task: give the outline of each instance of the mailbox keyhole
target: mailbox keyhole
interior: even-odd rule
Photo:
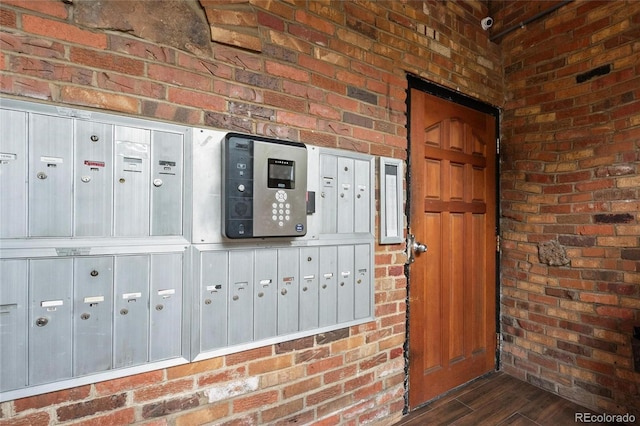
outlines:
[[[37,319],[36,319],[35,323],[37,327],[42,327],[47,325],[49,320],[45,317],[41,317]]]
[[[90,273],[91,276],[94,277],[98,276],[99,274],[100,273],[96,270],[92,270]]]

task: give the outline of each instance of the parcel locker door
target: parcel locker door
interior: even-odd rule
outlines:
[[[321,184],[321,191],[319,203],[319,209],[321,220],[321,233],[328,234],[337,233],[337,219],[336,215],[337,211],[337,157],[332,155],[322,154],[320,158]]]
[[[207,251],[201,253],[200,276],[201,296],[200,341],[201,351],[207,351],[226,346],[227,342],[227,309],[228,279],[228,251]]]
[[[114,236],[149,236],[149,196],[150,130],[119,126],[115,126],[115,159],[114,222]]]
[[[317,328],[319,323],[319,290],[318,285],[319,249],[316,247],[305,247],[300,249],[300,322],[299,329],[302,330]]]
[[[338,276],[337,271],[337,247],[333,246],[324,246],[319,248],[319,327],[337,324],[337,280]]]
[[[182,253],[170,253],[168,254],[151,254],[151,263],[150,324],[150,349],[149,361],[156,361],[181,356],[182,332],[182,301],[183,257]]]
[[[151,236],[182,235],[183,187],[183,134],[154,131],[152,135],[151,148],[151,165],[152,169],[151,184]]]
[[[278,249],[278,301],[277,306],[278,328],[278,335],[286,334],[298,331],[299,327],[299,261],[299,250],[294,248]]]
[[[35,237],[67,237],[72,235],[72,172],[73,165],[72,152],[73,142],[72,119],[36,114],[31,114],[29,129],[29,214],[29,235]]]
[[[366,244],[359,244],[354,247],[355,252],[354,267],[355,279],[354,290],[355,300],[354,313],[355,319],[365,318],[371,316],[371,292],[370,263],[370,245]]]
[[[337,200],[337,217],[339,218],[337,228],[337,233],[350,233],[354,232],[354,170],[354,160],[350,158],[338,157],[337,163],[338,167],[338,172],[337,191],[338,195]]]
[[[113,258],[109,257],[79,257],[74,259],[74,279],[73,346],[73,370],[74,376],[78,376],[107,370],[111,369],[112,355],[113,276]]]
[[[231,345],[248,342],[253,340],[253,278],[254,252],[246,250],[229,251],[229,294],[228,343]]]
[[[338,274],[337,299],[338,323],[354,320],[354,250],[353,246],[347,245],[338,247]]]
[[[72,299],[73,261],[69,258],[58,258],[56,259],[46,259],[30,260],[29,271],[30,315],[28,360],[29,368],[29,385],[36,385],[72,377]]]
[[[76,139],[75,150],[74,232],[76,236],[89,237],[110,237],[112,232],[113,190],[113,126],[108,124],[81,120],[77,120],[75,130]]]
[[[273,249],[255,250],[254,295],[254,339],[259,340],[277,336],[277,284],[278,280],[277,269],[277,250]]]
[[[371,203],[370,196],[371,192],[370,173],[370,162],[362,160],[354,160],[354,186],[353,191],[355,195],[354,204],[354,232],[358,232],[367,233],[372,232],[371,227]]]
[[[28,293],[27,260],[0,260],[0,388],[0,392],[26,387],[27,383],[27,354],[28,316],[27,299]]]
[[[27,234],[27,183],[27,115],[23,112],[0,109],[0,128],[2,132],[0,139],[0,195],[0,238],[24,238]]]
[[[114,335],[113,342],[114,368],[125,367],[145,363],[148,359],[149,312],[148,308],[149,302],[149,255],[136,255],[134,256],[116,256],[115,261],[114,286]]]

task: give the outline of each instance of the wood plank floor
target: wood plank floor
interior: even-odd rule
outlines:
[[[575,422],[575,413],[596,413],[572,402],[501,372],[496,372],[468,384],[406,415],[394,426],[417,426],[434,425],[477,426],[481,425],[494,426],[552,426],[581,424]],[[601,423],[589,423],[589,425],[598,425]]]

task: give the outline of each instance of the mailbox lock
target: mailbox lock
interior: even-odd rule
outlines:
[[[259,292],[257,295],[259,296],[257,297],[263,297],[264,295],[264,293],[263,292]]]
[[[205,299],[204,303],[207,305],[210,305],[212,303],[211,299]]]
[[[327,287],[327,284],[323,284],[322,287],[324,289],[328,288]]]
[[[156,187],[158,187],[162,186],[163,182],[162,179],[154,179],[153,181],[153,185]]]
[[[303,291],[305,291],[305,293],[308,289],[309,288],[305,286],[304,288],[303,286]]]
[[[307,261],[310,261],[308,262],[312,261],[312,257],[310,255],[307,259]]]
[[[128,313],[129,312],[127,308],[123,308],[120,310],[120,314],[123,315],[127,315]]]
[[[87,183],[91,181],[91,177],[89,176],[83,176],[82,175],[81,180],[83,183]]]
[[[287,293],[287,291],[284,287],[281,291],[282,296],[283,295],[286,295]]]
[[[96,270],[92,270],[90,273],[91,276],[94,277],[98,276],[99,274],[100,273]]]
[[[340,285],[342,288],[345,284],[345,282],[341,282]]]
[[[163,310],[164,306],[161,304],[157,304],[159,305],[156,305],[155,309],[158,311],[159,311]]]
[[[90,140],[93,142],[98,142],[99,140],[99,136],[95,135],[91,135]]]
[[[48,177],[46,173],[42,172],[38,172],[36,176],[37,178],[43,180],[48,178],[46,177]]]
[[[48,324],[48,318],[44,317],[39,317],[41,318],[37,318],[35,322],[36,326],[41,327],[42,327]]]
[[[362,279],[358,279],[357,282],[357,284],[361,284],[362,283]]]
[[[119,181],[121,183],[125,183],[125,179],[124,178],[120,178]]]
[[[90,314],[88,313],[84,313],[80,315],[80,317],[82,320],[86,320],[90,318]]]
[[[231,298],[235,301],[237,301],[239,298],[239,296],[237,295],[235,295]]]

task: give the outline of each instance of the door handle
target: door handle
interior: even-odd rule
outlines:
[[[416,241],[414,234],[407,234],[406,250],[405,255],[406,253],[407,259],[406,264],[410,264],[414,262],[416,257],[416,253],[423,253],[427,251],[428,247],[424,244]]]

